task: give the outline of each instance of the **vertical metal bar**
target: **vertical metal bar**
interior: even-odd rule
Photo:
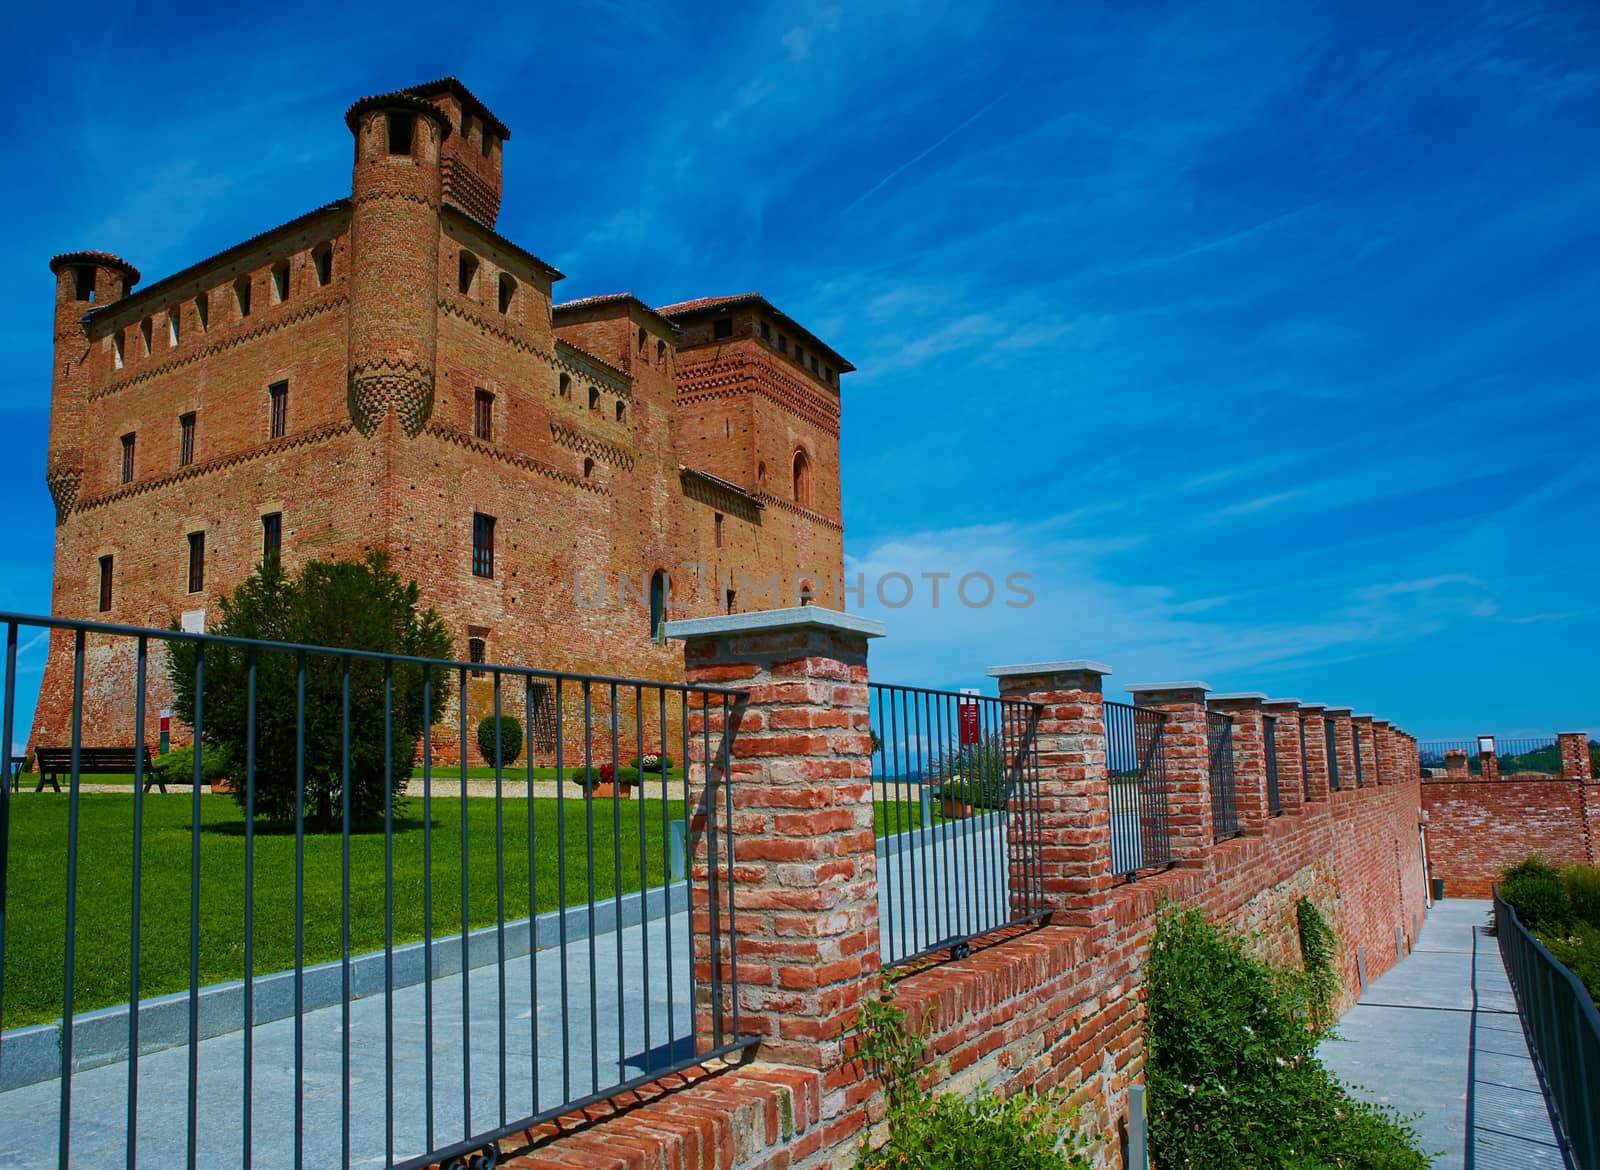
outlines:
[[[899,843],[900,877],[899,887],[900,909],[898,923],[900,936],[900,950],[893,958],[902,959],[915,952],[914,939],[915,893],[910,887],[914,884],[916,864],[914,855],[908,859],[906,855],[916,838],[910,825]],[[904,801],[903,784],[910,770],[909,751],[902,709],[896,707],[899,690],[886,686],[890,713],[889,720],[894,733],[894,749],[895,799],[897,806]],[[927,776],[918,777],[918,784],[926,784]]]
[[[385,1159],[388,1166],[394,1163],[394,1115],[393,888],[393,660],[385,660],[384,665],[384,941],[384,1041]],[[405,765],[409,774],[410,760]]]
[[[507,992],[505,926],[503,792],[502,673],[497,667],[493,674],[493,702],[495,721],[494,745],[495,819],[496,932],[497,954],[497,1026],[499,1046],[498,1057],[499,1126],[506,1127],[508,1115],[506,1091],[507,1041],[506,1001]],[[530,907],[530,931],[532,925]]]
[[[533,700],[535,684],[533,676],[524,677],[525,693],[524,753],[527,789],[526,818],[528,937],[528,973],[530,993],[529,1027],[530,1031],[531,1114],[539,1113],[539,1063],[537,954],[538,950],[537,923],[536,869],[534,844],[536,832],[534,782],[534,760],[536,743]]]
[[[425,1093],[424,1120],[426,1148],[431,1151],[436,1147],[435,1126],[433,987],[432,840],[431,789],[432,665],[425,663],[422,668],[423,708],[423,894],[424,935],[423,959],[424,967],[423,989],[424,999],[424,1085]]]
[[[566,843],[564,809],[564,760],[565,708],[562,695],[562,681],[558,676],[554,682],[556,718],[555,754],[556,776],[556,807],[557,827],[555,852],[557,861],[557,915],[560,961],[560,981],[563,1101],[572,1100],[570,1044],[569,969],[567,931],[566,864],[565,859]]]
[[[720,902],[715,807],[715,772],[710,745],[711,708],[708,694],[701,692],[699,697],[702,714],[702,756],[705,772],[705,785],[703,801],[708,862],[707,875],[711,972],[712,1038],[714,1045],[721,1044],[724,1032],[723,1017],[720,921]]]
[[[136,646],[135,710],[135,774],[133,792],[133,816],[130,919],[127,1102],[125,1145],[127,1170],[135,1170],[137,1162],[137,1117],[140,1040],[139,1030],[140,942],[142,878],[144,761],[146,752],[145,729],[145,707],[147,684],[148,640],[146,635],[140,634]],[[11,747],[9,720],[2,749],[9,754]],[[244,1103],[246,1122],[249,1116],[248,1091]]]
[[[669,805],[670,792],[667,767],[669,738],[667,718],[666,689],[662,686],[658,691],[658,725],[660,730],[662,852],[663,892],[663,953],[666,971],[667,1003],[665,1030],[666,1034],[668,1061],[672,1061],[674,1034],[674,965],[671,946],[672,884]],[[687,832],[683,848],[688,851]]]
[[[350,776],[350,654],[341,655],[341,697],[342,719],[341,768],[341,1072],[341,1145],[342,1163],[347,1166],[351,1164],[350,1131],[350,1083],[351,1077],[350,1020],[351,981],[350,876],[351,783]]]
[[[725,692],[722,697],[723,713],[723,734],[720,752],[725,814],[724,831],[727,835],[726,852],[728,903],[728,925],[729,969],[731,980],[732,1036],[736,1038],[740,1033],[739,981],[737,962],[737,934],[735,904],[733,817],[733,806],[730,751],[730,704],[729,697]]]
[[[943,865],[936,864],[936,872],[942,871],[944,887],[935,910],[941,923],[940,928],[943,937],[955,937],[960,931],[954,910],[959,896],[956,875],[952,868],[952,852],[950,834],[935,829],[934,836]],[[930,737],[934,737],[941,747],[934,755],[935,760],[947,756],[950,749],[949,724],[950,700],[945,697],[924,696]],[[955,711],[957,726],[957,744],[960,738],[959,728],[960,710]]]
[[[62,1027],[60,1035],[61,1063],[58,1145],[58,1162],[60,1170],[68,1170],[70,1163],[71,1090],[73,1077],[76,889],[79,815],[79,784],[82,737],[82,717],[85,634],[81,628],[75,631],[68,820]],[[7,743],[4,750],[9,753],[11,745]]]
[[[644,735],[643,708],[643,691],[641,686],[634,685],[635,726],[635,744],[639,786],[637,817],[638,841],[638,892],[640,908],[640,921],[639,926],[644,977],[641,1004],[643,1035],[644,1072],[647,1076],[652,1066],[650,1017],[651,1013],[648,896],[645,813],[646,795],[644,761],[646,755]],[[619,954],[621,936],[619,923]],[[667,893],[664,886],[663,897]]]
[[[619,774],[618,743],[619,736],[618,685],[613,681],[609,687],[609,720],[612,779],[612,825],[614,884],[613,893],[614,921],[613,940],[616,962],[618,1041],[618,1084],[626,1080],[626,998],[624,992],[623,957],[622,951],[623,923],[620,825],[621,813],[620,801],[621,781]]]
[[[458,800],[460,868],[460,963],[462,1022],[462,1048],[461,1053],[463,1114],[462,1141],[471,1136],[471,1036],[470,983],[468,854],[467,793],[468,776],[467,753],[467,670],[458,666],[458,750],[460,779]]]
[[[253,919],[255,844],[254,815],[255,811],[256,717],[257,653],[252,646],[247,652],[246,773],[243,939],[243,1030],[242,1166],[247,1169],[252,1166],[253,1126],[253,1030],[254,1026]]]
[[[304,1161],[304,845],[305,823],[305,727],[306,653],[300,650],[296,656],[296,722],[294,892],[294,951],[293,984],[294,1007],[294,1170],[302,1170]]]
[[[594,860],[594,791],[596,775],[593,766],[592,736],[593,726],[592,685],[586,678],[583,682],[584,729],[584,780],[587,899],[588,983],[590,995],[590,1032],[591,1091],[599,1092],[598,1058],[598,1007]]]
[[[12,776],[11,760],[18,649],[18,622],[8,621],[6,627],[6,639],[4,677],[4,709],[0,716],[3,738],[4,768],[0,780],[0,1021],[4,1021],[4,989],[7,877],[9,858],[10,809]],[[0,1057],[4,1050],[3,1030],[0,1030]]]
[[[698,1027],[694,1014],[696,977],[693,958],[694,921],[692,888],[693,884],[693,859],[694,847],[691,833],[693,808],[689,779],[690,773],[689,758],[691,745],[689,715],[690,704],[689,691],[678,692],[681,723],[681,738],[683,810],[685,823],[684,842],[684,880],[686,907],[685,943],[689,953],[689,985],[684,994],[690,1017],[691,1040]],[[673,1026],[669,1017],[669,1033]]]
[[[187,1170],[195,1170],[197,1163],[198,1135],[199,1028],[199,924],[201,813],[205,641],[197,642],[195,673],[195,717],[193,733],[193,753],[191,805],[189,953],[187,1130]]]

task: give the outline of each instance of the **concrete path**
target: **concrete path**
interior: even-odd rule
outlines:
[[[1439,1170],[1558,1170],[1571,1166],[1558,1145],[1547,1102],[1534,1067],[1495,937],[1489,934],[1490,901],[1451,899],[1437,902],[1425,921],[1411,955],[1368,985],[1357,1004],[1338,1022],[1338,1037],[1323,1042],[1318,1053],[1333,1072],[1360,1089],[1363,1097],[1421,1116],[1414,1123]]]

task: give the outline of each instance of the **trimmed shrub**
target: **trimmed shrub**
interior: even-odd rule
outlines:
[[[498,718],[500,751],[499,765],[506,766],[514,763],[520,754],[522,746],[522,730],[520,722],[513,716],[503,714]],[[477,744],[483,759],[492,766],[496,763],[496,717],[491,714],[480,720],[477,727]]]
[[[201,773],[203,782],[208,784],[232,778],[235,770],[231,756],[225,747],[203,746],[201,754]],[[156,764],[165,768],[169,780],[176,780],[181,783],[192,780],[194,769],[194,747],[186,744],[155,757]],[[241,787],[245,779],[242,768],[238,770]]]
[[[1255,1170],[1301,1170],[1308,1167],[1361,1167],[1367,1170],[1424,1170],[1429,1161],[1416,1149],[1416,1135],[1405,1119],[1357,1099],[1321,1065],[1315,1054],[1316,1033],[1307,1026],[1303,978],[1249,958],[1239,939],[1218,929],[1197,912],[1167,912],[1155,928],[1147,970],[1148,1000],[1146,1082],[1148,1087],[1152,1163],[1167,1168],[1251,1167]]]
[[[1573,916],[1600,931],[1600,866],[1571,866],[1563,872],[1562,877]]]
[[[1515,909],[1519,921],[1530,928],[1560,928],[1572,920],[1572,909],[1566,886],[1559,871],[1538,857],[1530,857],[1506,869],[1499,884],[1500,895]]]
[[[659,775],[663,768],[671,770],[675,765],[671,757],[655,753],[647,753],[641,757],[635,757],[629,761],[629,765],[637,770],[640,774],[653,773]]]

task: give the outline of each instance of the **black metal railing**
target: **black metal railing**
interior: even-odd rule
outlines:
[[[1558,744],[1554,736],[1503,738],[1496,736],[1494,747],[1499,776],[1526,775],[1558,777],[1563,775],[1562,761]],[[1478,739],[1472,738],[1424,741],[1417,744],[1419,764],[1423,769],[1436,769],[1441,776],[1445,767],[1445,751],[1460,750],[1466,753],[1469,775],[1482,775],[1483,766]]]
[[[1494,890],[1495,932],[1533,1051],[1577,1170],[1600,1170],[1600,1070],[1600,1013],[1580,980],[1554,957],[1518,920],[1515,910]]]
[[[0,798],[0,1148],[66,1166],[464,1166],[501,1137],[754,1041],[739,1020],[731,791],[720,728],[742,691],[2,614],[5,631],[4,743],[17,731],[19,635],[47,630],[53,658],[32,728],[35,745],[69,749],[62,794]],[[204,745],[177,774],[143,751],[126,752],[129,774],[92,775],[82,765],[96,747],[149,744],[158,709],[173,706]],[[225,775],[231,796],[204,791]]]
[[[1361,726],[1357,724],[1352,724],[1352,735],[1354,774],[1355,784],[1358,789],[1364,787],[1365,779],[1363,772],[1363,760],[1361,738]]]
[[[1207,712],[1208,750],[1208,772],[1211,808],[1213,821],[1213,838],[1215,842],[1237,835],[1241,830],[1238,814],[1233,744],[1233,718],[1217,712]]]
[[[1341,781],[1337,748],[1337,739],[1335,725],[1331,718],[1324,721],[1326,764],[1330,790],[1336,791],[1341,789]]]
[[[1035,734],[1039,707],[1031,702],[905,686],[870,683],[869,713],[874,739],[873,798],[877,831],[877,891],[881,961],[889,966],[941,951],[964,954],[971,939],[1006,926],[1039,920],[1045,912],[1040,830],[1041,811]]]
[[[1270,816],[1279,815],[1282,811],[1276,739],[1277,718],[1273,716],[1263,716],[1262,729],[1266,782],[1267,807]]]
[[[1169,790],[1165,765],[1164,728],[1166,715],[1160,711],[1106,700],[1103,706],[1113,872],[1131,878],[1142,870],[1168,866],[1172,860],[1169,814]]]

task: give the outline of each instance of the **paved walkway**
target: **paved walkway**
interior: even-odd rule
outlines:
[[[1491,903],[1487,900],[1448,899],[1434,904],[1410,956],[1368,985],[1357,1004],[1338,1022],[1338,1038],[1324,1041],[1318,1054],[1335,1074],[1362,1089],[1362,1095],[1406,1113],[1421,1113],[1415,1124],[1427,1151],[1437,1153],[1437,1170],[1563,1170],[1570,1167],[1558,1144],[1495,938],[1488,933]]]

